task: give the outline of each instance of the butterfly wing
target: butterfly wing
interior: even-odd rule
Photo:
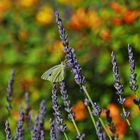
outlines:
[[[52,81],[55,82],[59,82],[63,80],[64,80],[64,68],[65,66],[62,62],[59,67],[54,71],[52,75],[53,77]]]
[[[57,65],[53,67],[48,70],[44,73],[43,74],[41,77],[42,79],[51,81],[52,78],[51,77],[53,73],[53,71],[59,67],[59,65]]]
[[[64,67],[65,67],[64,63],[62,63],[60,64],[55,66],[50,69],[44,73],[41,77],[42,79],[51,81],[52,82],[59,82],[63,80],[64,78]]]

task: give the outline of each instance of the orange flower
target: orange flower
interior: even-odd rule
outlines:
[[[118,107],[115,103],[111,103],[111,105],[110,103],[108,108],[110,109],[110,114],[113,119],[114,117],[116,121],[117,121],[120,115],[120,111]]]
[[[86,115],[87,112],[86,107],[82,101],[78,101],[72,108],[72,112],[76,113],[75,114],[75,120],[80,121],[86,119],[87,116]]]
[[[101,37],[104,41],[107,41],[111,39],[110,32],[110,30],[108,29],[104,29],[104,31],[103,29],[100,35]]]
[[[128,108],[132,107],[134,98],[134,96],[130,96],[126,98],[125,103],[124,102],[125,107],[129,107]]]
[[[140,16],[140,12],[136,10],[128,10],[125,14],[124,16],[124,20],[127,24],[131,24],[135,22],[136,19]]]
[[[119,135],[119,139],[122,140],[122,139],[126,132],[127,128],[127,124],[125,120],[121,118],[120,113],[121,115],[121,113],[117,105],[113,103],[111,103],[108,108],[110,109],[110,116],[112,117],[112,121],[114,122],[116,130],[116,134]]]
[[[69,23],[70,28],[77,29],[78,30],[86,26],[87,24],[87,17],[85,9],[81,8],[80,8],[75,12],[77,13],[74,13],[71,19],[70,24]]]
[[[96,11],[88,11],[87,16],[87,25],[93,29],[94,32],[95,30],[96,29],[101,25],[102,21],[102,19],[98,16]]]
[[[127,128],[127,124],[125,120],[121,119],[120,120],[116,125],[116,134],[118,134],[120,139],[122,139],[126,132]]]
[[[116,18],[112,19],[112,24],[115,25],[121,25],[123,22],[124,21],[120,18]]]
[[[70,22],[69,27],[73,29],[79,30],[83,28],[91,28],[95,29],[96,28],[101,24],[101,20],[98,16],[96,12],[97,11],[93,11],[89,10],[89,11],[83,8],[79,8],[73,15]]]
[[[126,7],[120,5],[120,4],[116,2],[112,2],[111,1],[110,6],[116,13],[124,13],[126,11]]]

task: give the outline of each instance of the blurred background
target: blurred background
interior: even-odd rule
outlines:
[[[52,115],[51,96],[51,86],[50,82],[42,80],[40,77],[48,69],[64,60],[63,47],[60,40],[57,25],[55,21],[53,6],[57,6],[58,10],[63,21],[64,26],[69,36],[70,43],[70,47],[75,48],[77,57],[85,75],[88,89],[93,100],[97,102],[102,108],[110,108],[113,120],[116,125],[117,132],[121,139],[130,140],[136,139],[130,133],[125,122],[120,117],[120,112],[121,110],[117,104],[117,98],[113,85],[113,81],[111,59],[111,52],[115,51],[117,55],[117,60],[121,76],[121,81],[124,86],[124,95],[127,99],[125,103],[126,108],[132,112],[130,120],[136,133],[139,131],[140,115],[139,111],[133,103],[133,94],[129,87],[129,68],[127,50],[128,43],[132,45],[135,54],[136,64],[136,72],[138,75],[137,80],[139,85],[140,79],[140,8],[140,0],[135,0],[131,1],[127,0],[110,1],[110,0],[59,0],[54,1],[44,0],[0,0],[0,97],[1,95],[0,108],[1,112],[0,119],[0,139],[3,140],[5,139],[4,125],[7,118],[9,119],[13,135],[15,133],[15,129],[18,118],[19,105],[25,106],[24,96],[25,92],[29,92],[31,111],[34,121],[36,113],[38,113],[40,101],[45,98],[47,105],[47,113],[45,125],[47,140],[49,139],[49,119]],[[82,101],[84,100],[84,95],[80,92],[79,88],[75,83],[71,72],[67,69],[66,78],[68,91],[76,118],[77,123],[81,131],[85,133],[87,140],[96,140],[94,129],[91,124],[91,121],[87,114],[87,111]],[[13,68],[15,71],[13,98],[12,104],[13,108],[10,115],[7,113],[6,106],[6,90],[11,71]],[[68,127],[68,134],[73,140],[76,134],[72,124],[66,120]],[[60,103],[63,107],[62,101],[60,99]],[[29,139],[28,133],[26,139]],[[104,118],[104,113],[101,114]]]

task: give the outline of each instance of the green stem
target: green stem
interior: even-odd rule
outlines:
[[[94,106],[93,102],[90,96],[89,95],[89,94],[85,86],[82,86],[82,88],[87,97],[90,102],[92,106]]]
[[[92,100],[85,86],[83,84],[82,88],[87,97],[91,104],[94,110],[94,105]],[[106,133],[110,140],[112,140],[112,139],[105,126],[101,118],[99,116],[99,119]]]
[[[101,118],[99,116],[99,120],[106,133],[110,140],[112,140],[112,139],[105,126]]]
[[[78,128],[74,119],[72,115],[71,114],[71,119],[74,126],[78,135],[79,136],[80,136],[80,132]]]
[[[89,106],[87,106],[89,113],[91,118],[96,131],[97,133],[97,130],[95,120],[92,114],[92,112]]]
[[[66,133],[64,131],[63,133],[64,135],[66,140],[70,140],[69,139]]]

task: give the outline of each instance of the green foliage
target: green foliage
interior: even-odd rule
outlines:
[[[49,124],[49,118],[51,115],[51,83],[41,80],[40,78],[44,71],[45,71],[54,65],[59,64],[64,57],[62,50],[63,48],[60,41],[53,13],[53,2],[38,1],[37,3],[30,4],[27,6],[23,0],[23,4],[18,3],[11,3],[7,0],[5,3],[0,1],[0,7],[2,4],[3,10],[0,9],[0,90],[1,100],[0,105],[1,111],[0,120],[3,124],[0,128],[0,138],[1,140],[5,139],[4,126],[4,122],[9,117],[12,130],[15,130],[17,118],[16,117],[19,108],[18,104],[24,104],[24,99],[23,101],[25,91],[29,92],[31,106],[33,110],[32,115],[36,114],[39,107],[40,100],[44,97],[47,102],[47,118],[45,124],[46,130],[48,134]],[[102,107],[107,108],[109,103],[117,102],[114,95],[112,71],[111,62],[111,52],[114,51],[117,53],[117,59],[121,73],[121,80],[125,86],[125,96],[130,95],[129,82],[129,72],[127,50],[127,45],[128,43],[132,44],[135,52],[136,64],[136,71],[138,76],[137,80],[140,84],[140,71],[138,67],[140,62],[139,58],[140,54],[140,35],[139,31],[140,23],[140,9],[139,11],[140,4],[138,0],[128,1],[124,1],[118,0],[117,2],[90,0],[84,1],[78,0],[73,3],[66,0],[58,0],[57,2],[58,8],[62,14],[67,32],[69,34],[70,46],[75,48],[78,59],[82,67],[87,80],[87,84],[92,98],[99,103]],[[13,103],[14,109],[10,115],[6,111],[6,99],[5,95],[11,68],[15,68],[15,79],[13,95]],[[68,72],[66,78],[71,100],[73,106],[79,99],[84,100],[83,96],[73,82],[72,75]],[[88,128],[89,122],[85,123],[83,119],[79,125],[81,129],[87,133],[89,133],[88,140],[92,139],[92,130]],[[140,129],[138,125],[140,121],[138,110],[135,115],[132,114],[132,122],[135,130]],[[68,134],[73,138],[74,134],[71,124],[69,130],[73,133]],[[126,137],[126,140],[135,139]],[[115,8],[112,3],[117,3]],[[46,6],[46,11],[41,9]],[[37,17],[42,12],[43,16]],[[138,89],[138,93],[140,96],[140,89]],[[129,109],[133,110],[131,107]]]

